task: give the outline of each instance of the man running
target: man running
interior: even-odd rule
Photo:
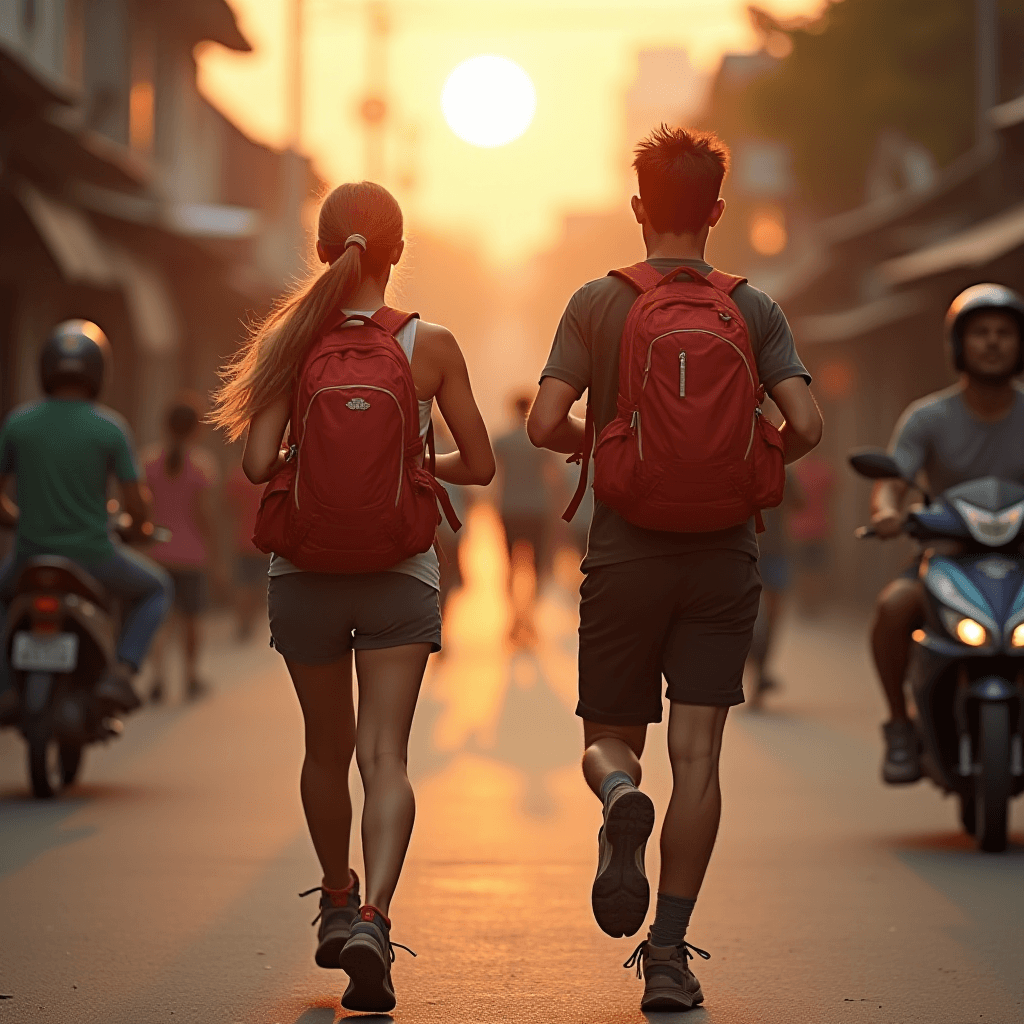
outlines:
[[[952,360],[962,379],[953,387],[928,396],[910,405],[897,425],[890,448],[906,480],[919,478],[936,494],[973,478],[994,476],[1024,484],[1024,393],[1013,379],[1024,370],[1024,297],[997,284],[978,284],[958,295],[947,313],[946,324]],[[917,736],[907,711],[904,683],[912,633],[924,619],[924,594],[916,562],[885,588],[879,596],[872,633],[872,652],[891,717],[883,726],[885,749],[882,773],[885,782],[896,785],[916,781],[921,774]],[[905,500],[911,487],[902,480],[887,480],[876,483],[872,497],[872,524],[878,537],[891,538],[901,533],[906,517]]]
[[[645,980],[643,1010],[688,1008],[704,1000],[700,987],[688,966],[687,926],[714,846],[720,814],[718,760],[728,707],[743,702],[741,680],[758,606],[757,546],[754,521],[709,534],[666,533],[637,528],[597,501],[581,587],[578,715],[584,719],[584,777],[605,808],[592,906],[599,925],[612,936],[632,934],[642,925],[650,902],[642,855],[653,825],[653,804],[638,788],[647,725],[662,719],[661,676],[665,675],[670,706],[668,741],[674,784],[661,835],[662,863],[655,920],[646,941],[636,951]],[[527,427],[533,443],[565,454],[583,451],[584,423],[569,411],[586,389],[597,434],[615,417],[620,337],[637,293],[626,282],[610,276],[586,284],[573,295],[559,325]],[[648,263],[661,272],[688,266],[707,276],[713,269],[703,258],[709,232],[726,209],[718,194],[728,163],[728,148],[713,135],[663,127],[637,147],[635,163],[641,193],[630,201],[645,241]],[[821,420],[783,312],[767,295],[743,283],[731,295],[746,323],[760,380],[786,418],[781,433],[787,463],[809,452],[820,440]]]

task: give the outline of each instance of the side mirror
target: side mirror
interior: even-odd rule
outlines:
[[[902,479],[903,475],[893,458],[883,450],[869,448],[852,453],[849,457],[849,463],[858,474],[869,479]]]

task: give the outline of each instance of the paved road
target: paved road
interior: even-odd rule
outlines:
[[[233,647],[222,629],[205,661],[216,692],[197,705],[147,709],[131,719],[122,741],[90,753],[82,785],[58,801],[40,804],[26,798],[20,739],[0,733],[0,995],[0,1023],[165,1024],[328,1024],[347,1015],[339,1006],[343,978],[312,963],[314,907],[295,894],[319,881],[299,807],[300,719],[282,664],[262,643]],[[787,687],[763,716],[739,710],[730,717],[724,759],[725,810],[719,846],[692,924],[691,939],[714,954],[699,970],[708,1004],[684,1017],[688,1024],[843,1022],[955,1024],[1024,1022],[1024,807],[1014,806],[1015,845],[1005,856],[978,855],[957,830],[954,804],[924,784],[902,791],[885,790],[877,780],[879,706],[868,670],[861,628],[837,616],[787,625],[778,667]],[[430,667],[411,752],[419,815],[409,861],[393,910],[394,936],[420,955],[397,954],[398,1022],[641,1022],[639,981],[621,967],[636,940],[613,940],[600,933],[588,912],[599,808],[577,775],[579,725],[572,716],[576,609],[569,590],[552,589],[545,597],[538,651],[511,655],[502,643],[507,621],[493,523],[478,515],[469,540],[470,586],[452,603],[450,656]],[[652,731],[645,784],[663,808],[669,781],[661,729]]]

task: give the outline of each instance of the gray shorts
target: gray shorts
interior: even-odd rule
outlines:
[[[427,642],[435,653],[441,649],[441,619],[436,589],[405,573],[385,571],[365,574],[333,574],[300,572],[271,577],[269,585],[269,615],[273,646],[288,660],[310,665],[330,664],[341,659],[351,650],[380,649]]]

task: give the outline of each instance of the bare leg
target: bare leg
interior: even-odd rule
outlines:
[[[584,777],[593,792],[600,797],[601,784],[613,771],[624,771],[638,786],[643,776],[639,758],[643,751],[647,726],[611,726],[584,720],[584,738],[585,748],[582,764]]]
[[[407,775],[407,745],[417,698],[430,650],[430,644],[420,643],[384,649],[356,651],[356,660],[359,694],[356,755],[365,795],[362,823],[363,856],[366,874],[366,903],[375,906],[387,917],[408,847],[415,816],[415,798]]]
[[[305,755],[301,776],[301,795],[310,835],[323,871],[323,885],[340,890],[349,884],[349,848],[352,812],[348,781],[349,770],[355,743],[355,721],[352,697],[351,653],[341,660],[325,667],[286,662],[303,712],[305,727]]]
[[[920,581],[900,578],[890,583],[879,596],[871,637],[873,656],[890,712],[891,720],[905,723],[908,719],[904,687],[904,682],[909,654],[911,634],[923,621],[923,595]]]
[[[668,746],[673,775],[673,788],[661,834],[661,872],[658,892],[696,900],[715,844],[721,811],[721,795],[719,781],[719,760],[724,726],[729,708],[681,704],[674,701],[671,705],[668,733]]]

